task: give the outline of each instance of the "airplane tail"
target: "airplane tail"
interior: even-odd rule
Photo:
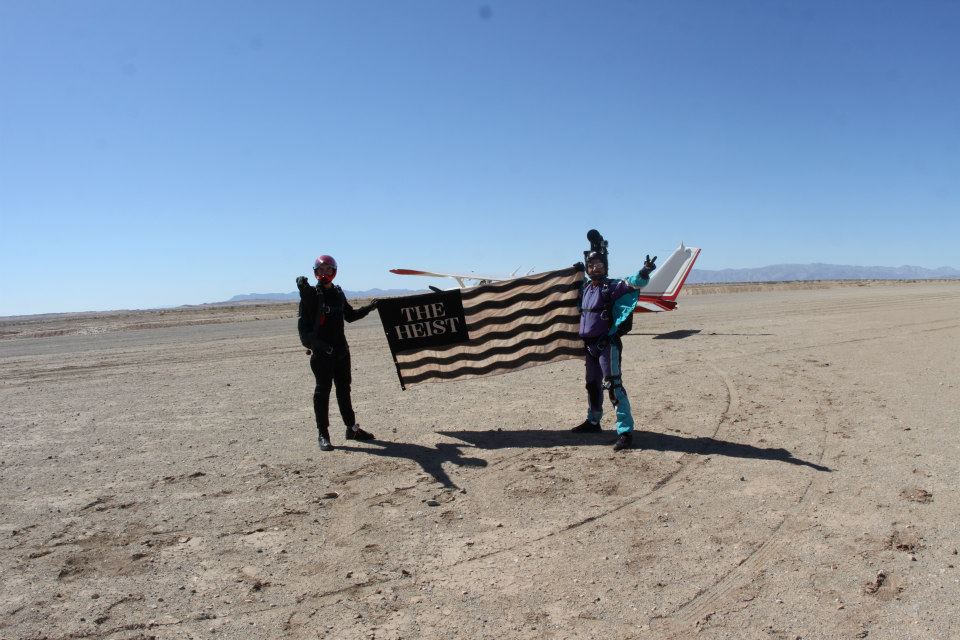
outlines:
[[[673,253],[652,275],[647,285],[640,288],[636,312],[655,312],[673,310],[677,304],[677,298],[701,250],[700,248],[687,248],[682,243]]]

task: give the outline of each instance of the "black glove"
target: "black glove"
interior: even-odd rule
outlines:
[[[650,273],[656,269],[657,267],[655,263],[657,259],[657,255],[652,258],[652,260],[648,253],[643,266],[639,273],[640,278],[645,279],[649,279]]]
[[[296,282],[298,290],[301,290],[309,286],[308,283],[308,279],[304,276],[299,276],[296,278]]]
[[[380,302],[379,299],[374,298],[367,305],[369,309],[373,310],[377,308]]]
[[[585,266],[583,262],[578,262],[573,265],[573,268],[577,271],[582,273],[586,271],[586,270]]]

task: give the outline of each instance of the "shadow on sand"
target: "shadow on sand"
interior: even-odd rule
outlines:
[[[768,333],[724,333],[710,332],[704,333],[699,329],[683,329],[665,333],[631,332],[625,335],[630,336],[652,336],[652,339],[659,340],[678,340],[694,336],[770,336],[776,334]]]
[[[643,431],[634,431],[634,449],[670,451],[700,455],[710,455],[767,460],[808,467],[823,472],[832,472],[828,467],[794,457],[788,450],[781,448],[766,448],[703,437],[687,437]],[[521,429],[517,430],[461,431],[437,431],[439,435],[461,440],[473,448],[489,450],[508,448],[547,448],[565,446],[611,446],[615,435],[613,431],[596,434],[575,434],[565,430]],[[470,467],[486,467],[489,463],[481,458],[465,457],[461,451],[463,444],[439,443],[432,447],[408,443],[373,440],[365,446],[338,446],[337,449],[377,456],[408,459],[414,461],[444,487],[458,488],[443,468],[444,463]]]
[[[634,448],[659,451],[673,451],[701,455],[710,455],[767,460],[808,467],[825,472],[832,472],[828,467],[794,457],[790,451],[782,448],[764,448],[706,437],[689,437],[642,431],[634,431]],[[480,449],[525,448],[569,446],[611,445],[615,436],[613,431],[597,434],[576,434],[566,431],[521,429],[497,431],[438,431],[439,434],[465,441]]]
[[[443,463],[451,463],[459,466],[484,467],[488,465],[488,461],[478,458],[464,457],[460,450],[463,445],[444,443],[438,443],[434,448],[415,444],[377,440],[368,441],[368,446],[337,446],[336,449],[361,453],[378,456],[409,459],[419,464],[423,471],[429,474],[439,483],[448,488],[458,488],[453,482],[442,467]]]

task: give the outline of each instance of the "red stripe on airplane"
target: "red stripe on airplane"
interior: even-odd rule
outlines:
[[[390,269],[390,272],[395,274],[402,275],[427,275],[430,273],[424,271],[399,268],[394,269]]]

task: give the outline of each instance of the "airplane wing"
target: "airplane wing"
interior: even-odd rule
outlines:
[[[455,279],[458,283],[459,287],[463,288],[467,286],[467,281],[475,281],[475,284],[484,284],[503,280],[508,278],[487,276],[476,274],[460,274],[432,272],[420,270],[400,268],[390,269],[390,272],[399,275],[412,275],[432,277],[449,277]]]
[[[652,275],[647,285],[638,289],[639,295],[637,306],[635,312],[656,312],[674,310],[677,305],[677,298],[683,285],[688,277],[701,250],[700,248],[687,248],[682,243],[673,253]]]

